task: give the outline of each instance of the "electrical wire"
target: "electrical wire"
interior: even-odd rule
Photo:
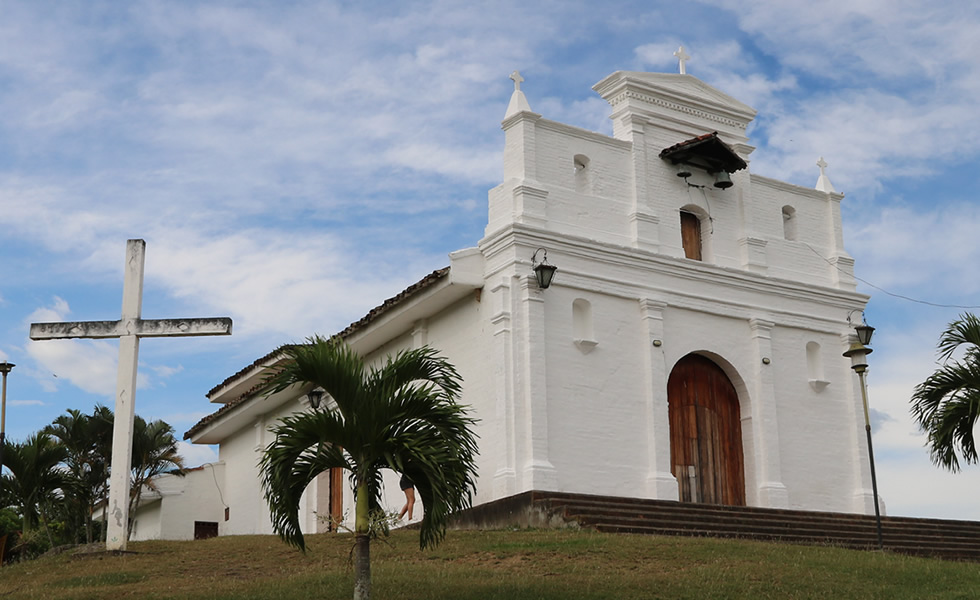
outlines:
[[[692,204],[695,204],[690,194],[690,188],[696,188],[700,190],[704,199],[707,211],[707,216],[709,223],[709,235],[713,235],[713,218],[711,214],[710,204],[705,191],[706,186],[694,184],[687,181],[687,178],[685,178],[688,188],[688,197]]]
[[[821,254],[811,246],[805,242],[803,243],[816,255],[842,273],[853,276],[857,280],[889,296],[924,305],[941,308],[972,309],[980,309],[980,305],[963,305],[936,303],[917,299],[888,291],[864,279],[845,271]]]
[[[219,494],[219,499],[225,509],[230,507],[224,502],[222,493],[221,488],[217,480],[214,467],[214,463],[207,463],[201,466],[207,466],[211,468],[212,476],[218,492]]]

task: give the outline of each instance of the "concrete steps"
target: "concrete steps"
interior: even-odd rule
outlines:
[[[592,528],[602,532],[739,538],[802,544],[821,544],[856,549],[877,549],[875,516],[807,511],[712,505],[567,493],[531,491],[476,507],[458,516],[455,525],[460,528],[520,526],[543,527],[575,526]],[[980,522],[900,517],[882,517],[882,538],[885,551],[955,560],[980,561]]]

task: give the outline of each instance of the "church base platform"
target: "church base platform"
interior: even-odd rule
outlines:
[[[450,526],[455,529],[553,528],[571,527],[588,528],[601,532],[738,538],[801,544],[830,545],[854,549],[877,550],[876,518],[870,515],[686,503],[672,501],[539,491],[529,491],[473,507],[454,516]],[[902,517],[882,517],[882,534],[884,551],[954,560],[980,561],[980,522]]]

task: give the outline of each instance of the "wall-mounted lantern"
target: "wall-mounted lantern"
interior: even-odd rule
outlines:
[[[320,405],[325,392],[322,388],[317,387],[310,391],[307,395],[310,405],[314,410],[318,409]]]
[[[551,285],[554,275],[558,268],[548,263],[547,258],[547,250],[544,248],[539,248],[532,254],[532,266],[538,286],[542,289],[548,289]],[[543,252],[542,262],[536,262],[538,252]]]

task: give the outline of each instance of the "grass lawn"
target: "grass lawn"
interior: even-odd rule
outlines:
[[[603,534],[576,530],[450,531],[444,543],[432,551],[419,551],[417,531],[397,531],[385,542],[372,543],[373,599],[477,600],[673,598],[688,599],[723,598],[878,598],[892,600],[906,598],[980,598],[980,564],[959,563],[843,549],[695,538]],[[306,555],[289,547],[273,536],[236,536],[189,542],[131,542],[130,553],[118,556],[102,554],[79,556],[61,554],[0,569],[0,599],[270,599],[351,598],[353,577],[348,562],[353,542],[351,535],[309,535]]]

